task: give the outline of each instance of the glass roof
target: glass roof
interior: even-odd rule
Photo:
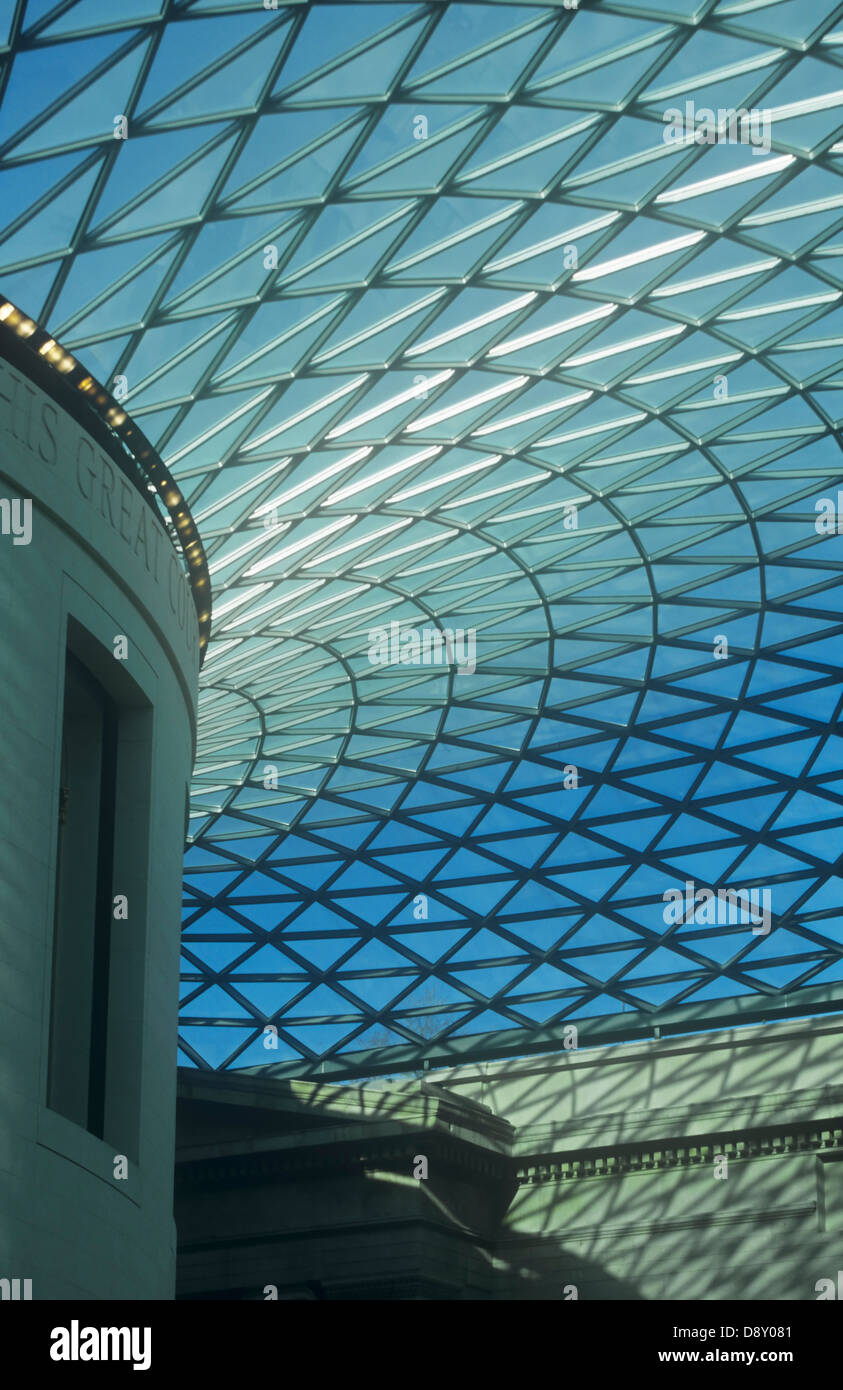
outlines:
[[[571,1023],[588,1039],[842,1007],[843,956],[839,845],[843,808],[840,749],[843,472],[837,431],[843,411],[843,6],[828,0],[557,0],[553,3],[254,3],[250,0],[0,0],[0,289],[52,332],[119,396],[184,489],[205,542],[214,594],[212,636],[202,674],[199,744],[185,872],[181,1061],[211,1067],[265,1064],[336,1074],[560,1046]]]

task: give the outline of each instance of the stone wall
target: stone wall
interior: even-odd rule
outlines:
[[[180,1297],[375,1299],[810,1300],[818,1298],[817,1282],[843,1268],[843,1088],[839,1073],[843,1025],[828,1017],[433,1071],[425,1081],[341,1086],[276,1080],[262,1068],[222,1075],[182,1071],[180,1084],[177,1204]],[[417,1176],[420,1156],[427,1160],[427,1178]]]
[[[0,361],[0,499],[32,506],[29,543],[6,527],[0,537],[0,756],[4,773],[0,820],[0,1277],[32,1279],[32,1298],[172,1298],[175,1244],[172,1205],[180,892],[187,788],[194,754],[198,632],[193,605],[167,532],[134,484],[63,408],[5,361]],[[123,1080],[109,1108],[110,1132],[105,1140],[47,1106],[48,1065],[65,653],[70,636],[95,677],[123,706],[117,787],[114,887],[127,898],[128,918],[112,924],[114,1001],[108,1017],[108,1065]],[[127,1178],[115,1178],[115,1155],[125,1154]]]

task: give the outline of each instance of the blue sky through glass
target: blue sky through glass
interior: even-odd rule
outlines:
[[[184,488],[203,535],[214,589],[214,630],[202,676],[200,740],[185,868],[181,1059],[197,1066],[383,1067],[557,1046],[570,1022],[590,1037],[839,1004],[843,950],[839,876],[842,543],[837,533],[843,345],[840,333],[843,119],[840,21],[830,0],[764,4],[678,0],[560,4],[183,4],[160,21],[157,2],[0,5],[0,287],[107,381],[126,376],[127,405]],[[729,888],[769,905],[768,931],[722,902]],[[669,920],[670,893],[703,893],[681,920]],[[729,128],[728,112],[756,112],[756,126]],[[379,1062],[355,1053],[395,1047]]]

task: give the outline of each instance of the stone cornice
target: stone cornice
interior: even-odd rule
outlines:
[[[512,1163],[508,1153],[479,1144],[475,1136],[432,1130],[424,1132],[362,1126],[315,1135],[306,1133],[251,1144],[248,1148],[242,1145],[220,1145],[211,1153],[208,1148],[184,1150],[177,1156],[176,1186],[214,1186],[236,1180],[261,1182],[271,1177],[301,1175],[321,1176],[389,1171],[410,1173],[415,1155],[421,1152],[430,1160],[448,1168],[485,1176],[491,1179],[512,1181]]]
[[[514,1164],[519,1185],[546,1182],[556,1183],[594,1177],[614,1177],[622,1174],[680,1168],[703,1167],[714,1163],[718,1155],[724,1156],[731,1162],[761,1157],[770,1157],[820,1151],[828,1153],[839,1151],[843,1159],[843,1121],[825,1126],[821,1123],[799,1128],[772,1128],[744,1135],[712,1135],[699,1142],[665,1139],[645,1145],[595,1151],[577,1156],[572,1152],[567,1155],[542,1156]]]

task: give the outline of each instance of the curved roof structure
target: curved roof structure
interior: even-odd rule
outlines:
[[[586,1041],[842,1007],[840,850],[841,546],[837,526],[843,375],[843,72],[843,6],[830,0],[556,0],[546,3],[248,3],[228,0],[60,0],[0,5],[0,290],[45,325],[119,397],[183,489],[206,546],[214,598],[185,879],[182,1059],[204,1067],[260,1065],[339,1075],[562,1046],[574,1024]]]
[[[199,659],[201,664],[210,631],[210,588],[208,572],[201,539],[179,488],[141,430],[111,394],[59,342],[25,315],[10,301],[0,296],[0,356],[34,382],[95,437],[166,529],[179,558],[190,590],[199,632]]]

